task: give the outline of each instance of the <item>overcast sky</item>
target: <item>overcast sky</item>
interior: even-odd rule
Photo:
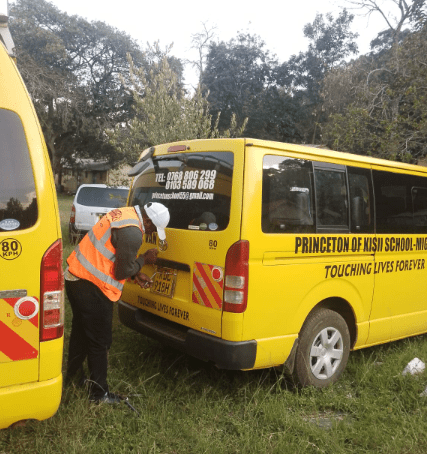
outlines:
[[[306,50],[309,42],[303,36],[303,25],[313,22],[317,13],[332,12],[336,18],[340,6],[345,6],[344,0],[313,0],[279,1],[265,0],[257,2],[239,2],[231,0],[217,0],[210,2],[202,2],[198,0],[162,1],[108,0],[52,0],[51,2],[61,10],[71,15],[78,15],[90,21],[100,20],[126,33],[136,40],[144,49],[147,42],[152,43],[159,40],[162,48],[173,43],[172,55],[184,60],[196,60],[198,55],[191,48],[191,36],[203,30],[203,21],[208,28],[216,26],[216,39],[227,41],[236,36],[239,31],[246,31],[259,35],[266,44],[266,49],[275,54],[280,62],[288,60],[290,56]],[[386,25],[380,14],[367,17],[356,17],[352,31],[359,33],[358,45],[360,53],[366,53],[369,49],[369,43]],[[187,83],[197,83],[197,71],[188,66],[184,74]],[[392,0],[378,0],[386,5],[392,4]]]

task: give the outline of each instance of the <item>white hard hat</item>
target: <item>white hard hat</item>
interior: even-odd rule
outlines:
[[[144,207],[145,211],[157,229],[158,236],[161,241],[166,239],[165,229],[168,224],[170,219],[170,215],[169,211],[167,207],[160,203],[152,202],[148,202]]]

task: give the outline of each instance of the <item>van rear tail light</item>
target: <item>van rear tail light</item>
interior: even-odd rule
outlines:
[[[249,267],[248,263],[249,259],[249,242],[244,239],[233,244],[229,249],[227,253],[225,266],[224,295],[223,310],[227,312],[241,313],[245,311],[247,304],[248,282]]]
[[[41,265],[41,277],[40,286],[41,290],[40,307],[41,320],[40,327],[40,341],[50,340],[62,337],[64,326],[64,291],[62,265],[62,241],[58,240],[47,250],[43,257]]]
[[[71,209],[70,218],[70,223],[75,224],[75,220],[76,210],[74,204],[73,204]]]

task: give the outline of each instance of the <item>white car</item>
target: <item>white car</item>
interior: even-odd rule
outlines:
[[[69,225],[69,239],[71,244],[76,244],[96,223],[102,216],[113,209],[126,206],[129,189],[128,187],[113,187],[102,184],[82,184],[77,190],[71,210]]]

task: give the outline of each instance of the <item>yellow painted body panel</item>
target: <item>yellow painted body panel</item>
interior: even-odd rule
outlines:
[[[0,401],[2,410],[0,420],[0,429],[3,429],[18,421],[29,419],[43,420],[49,418],[54,415],[58,408],[60,403],[62,390],[62,374],[52,379],[39,382],[10,386],[4,388],[0,388]]]
[[[43,342],[40,345],[40,362],[39,369],[40,367],[39,378],[40,381],[50,380],[61,375],[62,373],[62,360],[64,339],[62,336],[61,338],[49,341]]]
[[[263,233],[261,224],[263,157],[267,155],[298,158],[349,166],[427,176],[427,170],[417,166],[295,145],[249,139],[232,139],[228,140],[203,140],[183,142],[192,151],[233,151],[234,163],[230,223],[224,231],[195,233],[187,230],[167,229],[169,248],[158,256],[192,266],[195,262],[224,266],[227,249],[238,240],[247,240],[249,244],[249,286],[247,307],[243,314],[235,314],[204,307],[191,302],[191,273],[178,272],[176,295],[171,299],[155,295],[132,284],[126,284],[123,301],[193,329],[231,342],[256,341],[257,349],[254,369],[282,365],[287,360],[306,318],[316,306],[332,298],[348,306],[349,320],[354,320],[352,349],[357,349],[427,332],[427,284],[426,273],[427,251],[416,247],[417,240],[427,239],[427,235],[336,234]],[[298,241],[322,240],[322,251],[315,253],[301,250]],[[162,303],[189,313],[189,318],[179,319],[167,311],[161,312]],[[385,245],[400,242],[402,238],[412,247],[407,250],[395,251]],[[166,152],[168,144],[154,148],[156,156]],[[209,239],[217,240],[218,246],[216,250],[209,249]],[[372,245],[381,238],[382,247],[376,250]],[[340,242],[349,246],[340,250],[334,246]],[[154,268],[145,266],[144,273],[151,275]],[[142,250],[153,246],[147,243]]]
[[[419,334],[427,331],[427,306],[426,302],[427,282],[425,278],[427,259],[426,251],[413,250],[396,252],[389,251],[376,254],[376,262],[388,265],[388,270],[377,274],[375,284],[375,297],[371,315],[372,325],[368,343],[378,343],[388,339],[397,339],[411,335]],[[384,240],[384,244],[392,238],[403,238],[415,246],[418,235],[380,235]]]
[[[130,304],[147,311],[196,330],[208,333],[216,337],[221,337],[222,321],[222,311],[198,304],[192,303],[192,281],[194,266],[196,262],[220,267],[224,267],[227,250],[238,239],[240,234],[242,197],[241,192],[243,173],[244,143],[242,139],[236,140],[221,139],[217,140],[191,141],[191,152],[208,151],[232,151],[234,155],[234,165],[230,220],[227,229],[220,231],[198,231],[196,235],[190,230],[166,229],[168,248],[165,252],[159,252],[158,257],[190,265],[190,272],[178,271],[175,293],[173,299],[154,294],[148,290],[141,289],[138,285],[126,282],[122,296],[122,300]],[[230,326],[226,330],[234,341],[241,335],[241,324],[238,324],[237,330],[238,334],[234,331],[230,333]],[[156,146],[156,156],[166,154],[169,144]],[[146,265],[140,270],[150,276],[155,272],[152,265]],[[140,253],[154,246],[145,240]],[[218,243],[214,250],[210,247],[210,240],[214,240]]]
[[[294,150],[301,147],[292,147],[291,152],[283,154],[278,150],[267,148],[247,147],[244,199],[242,222],[242,239],[248,240],[250,245],[250,266],[248,306],[244,314],[243,333],[242,340],[257,339],[258,348],[255,367],[267,367],[282,364],[286,361],[295,340],[307,316],[317,304],[329,297],[339,297],[350,302],[358,323],[368,322],[371,307],[374,281],[373,275],[366,275],[334,281],[325,279],[325,267],[338,263],[344,265],[362,263],[373,263],[373,256],[360,253],[353,253],[344,257],[333,253],[297,255],[295,251],[295,239],[299,234],[266,234],[262,232],[261,224],[262,170],[264,154],[273,154],[300,157]],[[366,327],[359,333],[358,341],[364,343],[368,333]],[[347,235],[349,242],[354,235]],[[343,236],[327,234],[331,237]]]
[[[34,359],[17,361],[9,361],[6,363],[0,364],[0,368],[1,372],[0,377],[0,389],[13,385],[20,384],[28,382],[36,381],[38,379],[39,363],[38,358]],[[0,403],[3,405],[0,398]]]
[[[13,259],[7,260],[0,256],[0,292],[12,292],[21,291],[40,302],[40,268],[43,255],[54,242],[61,238],[61,233],[56,195],[51,166],[43,134],[30,98],[14,62],[7,54],[0,42],[0,109],[16,113],[21,120],[29,152],[34,177],[38,212],[38,219],[35,225],[27,229],[0,232],[0,241],[14,241],[20,244],[20,255]],[[36,356],[29,359],[13,359],[4,353],[0,353],[0,428],[4,428],[17,421],[25,419],[45,419],[53,415],[57,409],[61,398],[62,386],[62,338],[39,343],[39,331],[40,321],[38,312],[33,321],[17,319],[14,312],[13,297],[4,299],[0,298],[0,318],[6,333],[12,333],[36,351]]]

